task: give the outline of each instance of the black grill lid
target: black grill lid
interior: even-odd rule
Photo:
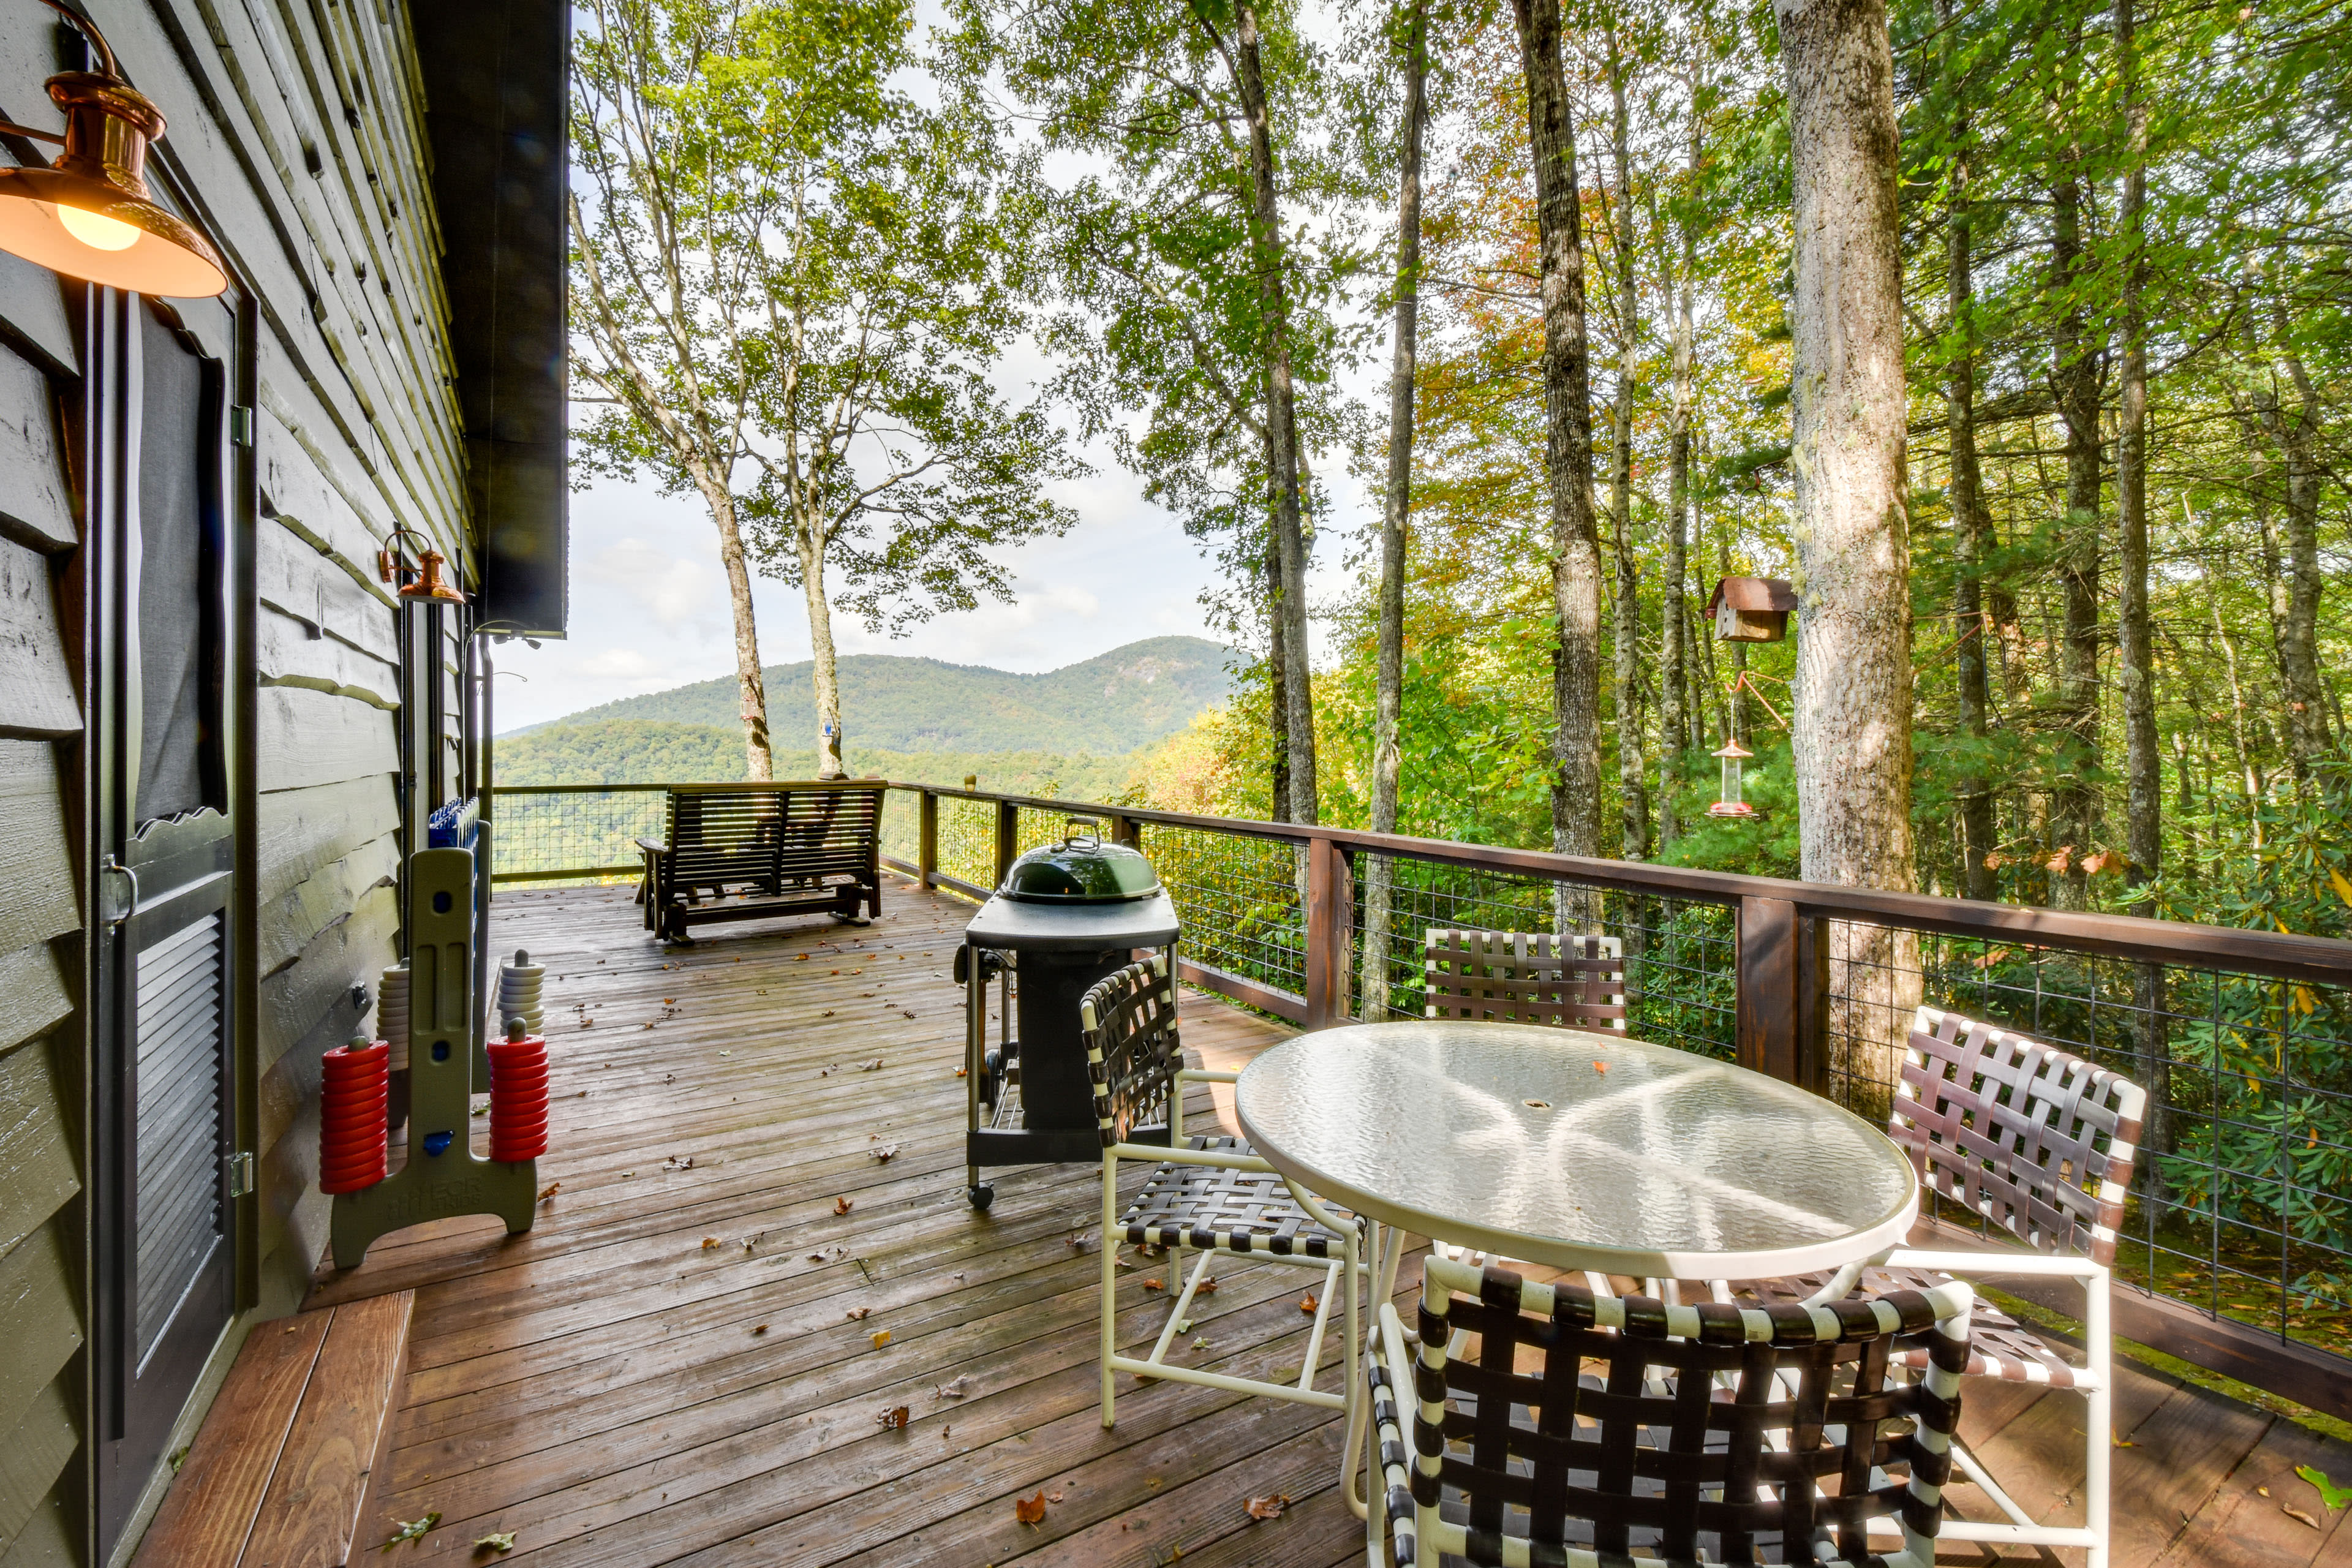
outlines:
[[[1092,904],[1122,902],[1149,898],[1160,891],[1160,883],[1149,861],[1133,848],[1099,838],[1095,818],[1069,818],[1061,841],[1035,848],[1020,857],[1008,870],[999,892],[1005,898],[1021,902],[1053,904]]]

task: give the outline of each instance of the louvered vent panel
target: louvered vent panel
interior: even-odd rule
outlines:
[[[144,949],[138,957],[136,1255],[138,1357],[143,1363],[219,1237],[220,1134],[222,1088],[222,968],[224,914],[215,912]]]

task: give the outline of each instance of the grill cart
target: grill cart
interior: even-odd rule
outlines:
[[[994,1194],[981,1174],[983,1167],[1037,1163],[1097,1163],[1102,1155],[1078,1011],[1082,997],[1098,980],[1134,960],[1139,949],[1164,953],[1172,970],[1179,924],[1172,903],[1146,858],[1131,847],[1101,839],[1095,819],[1070,818],[1061,841],[1029,851],[1010,867],[1001,888],[971,921],[955,961],[955,978],[967,988],[968,1194],[974,1209],[986,1210]],[[987,1042],[992,983],[1001,1026],[996,1047]]]

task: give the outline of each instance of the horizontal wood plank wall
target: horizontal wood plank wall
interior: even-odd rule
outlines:
[[[68,837],[68,782],[76,762],[82,711],[64,636],[58,582],[78,540],[60,451],[58,405],[75,353],[62,292],[52,276],[10,258],[0,280],[0,811],[10,828],[0,839],[0,1556],[8,1566],[68,1561],[83,1518],[68,1473],[83,1423],[81,1144],[82,1047],[78,1011],[80,923]],[[20,98],[11,81],[5,109],[16,110]]]
[[[399,689],[394,600],[374,574],[376,543],[395,526],[418,529],[473,580],[460,423],[414,45],[401,7],[243,5],[231,0],[110,0],[93,8],[132,84],[159,103],[170,124],[149,171],[215,239],[257,304],[256,616],[258,1002],[238,1063],[260,1179],[258,1308],[246,1321],[293,1310],[324,1242],[327,1205],[315,1188],[318,1058],[361,1022],[354,998],[397,953]],[[13,826],[0,847],[0,1568],[87,1559],[86,1523],[72,1453],[80,1428],[80,1074],[88,1049],[73,1004],[83,980],[66,817],[84,702],[63,637],[76,622],[56,593],[79,537],[58,401],[79,399],[79,350],[68,298],[52,274],[0,255],[0,802]],[[60,25],[29,5],[0,13],[0,116],[49,125],[43,78],[81,63]]]

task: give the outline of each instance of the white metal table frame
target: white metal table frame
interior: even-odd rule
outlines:
[[[1834,1274],[1820,1299],[1845,1293],[1864,1266],[1885,1258],[1905,1241],[1917,1211],[1918,1184],[1908,1159],[1880,1130],[1821,1098],[1734,1065],[1622,1036],[1514,1024],[1412,1020],[1344,1026],[1294,1037],[1264,1052],[1237,1076],[1234,1112],[1250,1147],[1293,1184],[1367,1218],[1377,1302],[1391,1298],[1404,1236],[1416,1235],[1566,1270],[1664,1280],[1771,1278],[1827,1269]],[[1570,1235],[1574,1166],[1553,1164],[1564,1206],[1545,1230],[1502,1224],[1496,1215],[1443,1212],[1422,1205],[1446,1153],[1448,1109],[1474,1110],[1472,1132],[1501,1147],[1513,1121],[1560,1139],[1562,1123],[1601,1121],[1594,1107],[1641,1114],[1680,1090],[1717,1093],[1737,1113],[1807,1119],[1835,1131],[1853,1152],[1874,1161],[1882,1199],[1859,1216],[1823,1215],[1655,1151],[1617,1148],[1622,1169],[1673,1183],[1704,1201],[1785,1208],[1792,1226],[1813,1233],[1779,1246],[1715,1246],[1694,1235],[1640,1245]],[[1507,1069],[1478,1084],[1441,1071],[1433,1058],[1446,1047],[1492,1049],[1533,1079],[1506,1084]],[[1354,1487],[1361,1438],[1351,1409],[1342,1490],[1360,1518],[1369,1510]],[[1566,1137],[1606,1144],[1601,1129],[1569,1126]],[[1405,1047],[1418,1037],[1425,1060],[1414,1061]],[[1374,1152],[1374,1138],[1399,1147],[1393,1154]],[[1525,1145],[1503,1157],[1534,1157]]]

